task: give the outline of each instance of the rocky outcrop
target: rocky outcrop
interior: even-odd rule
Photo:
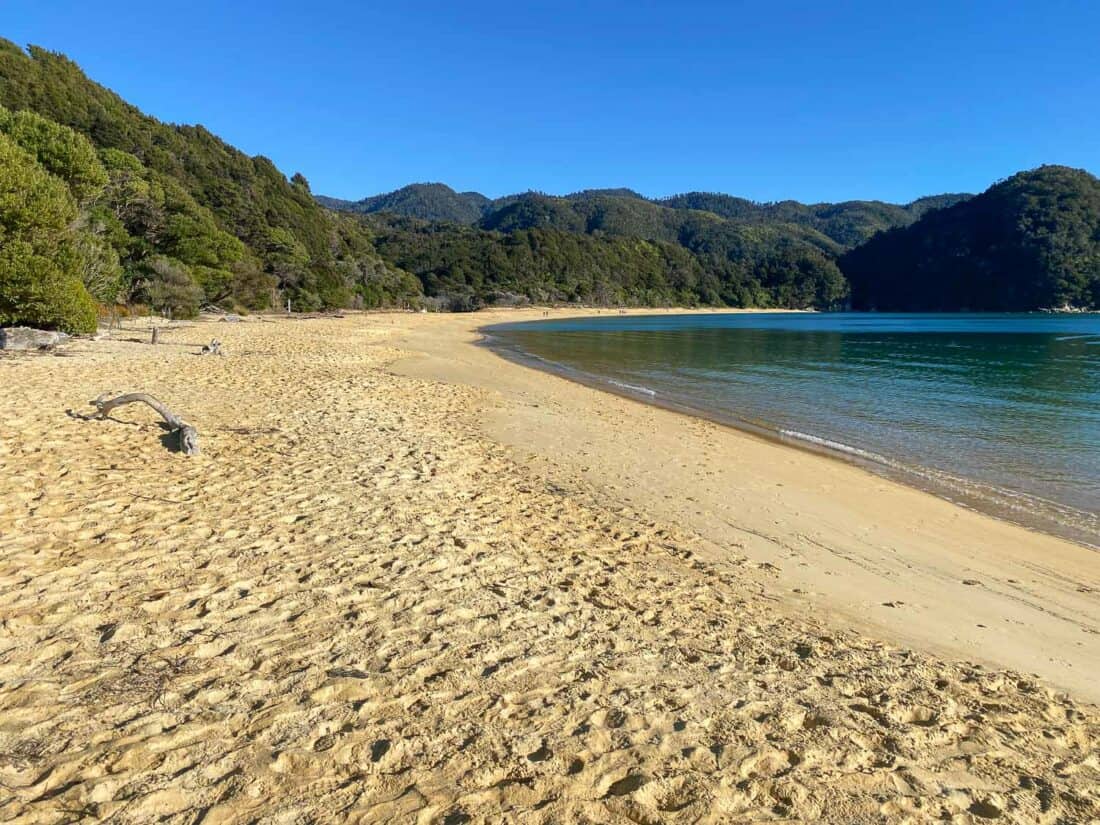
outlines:
[[[70,338],[67,334],[55,331],[42,330],[26,327],[11,327],[7,328],[0,328],[0,350],[32,350],[51,349]]]

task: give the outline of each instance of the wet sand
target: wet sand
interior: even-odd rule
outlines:
[[[537,373],[476,346],[478,325],[541,313],[498,312],[472,316],[360,315],[342,319],[190,324],[164,332],[159,347],[119,340],[75,343],[69,355],[3,357],[0,405],[0,821],[107,819],[120,822],[485,821],[571,822],[926,821],[1087,822],[1100,816],[1099,695],[1100,557],[1081,548],[989,519],[837,462]],[[200,430],[203,454],[189,459],[168,449],[151,410],[124,407],[109,421],[82,421],[88,399],[109,391],[150,391]],[[217,335],[227,356],[199,357],[198,346]]]

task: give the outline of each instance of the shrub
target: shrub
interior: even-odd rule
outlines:
[[[197,315],[203,298],[203,291],[194,281],[187,267],[178,261],[158,255],[147,263],[143,287],[144,296],[150,306],[164,314],[174,317],[189,318]]]
[[[56,329],[71,333],[86,333],[95,331],[97,323],[96,307],[79,278],[66,271],[57,261],[34,254],[30,245],[20,240],[4,245],[0,252],[0,325],[27,325],[42,328]]]

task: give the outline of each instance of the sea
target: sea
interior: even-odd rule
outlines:
[[[610,313],[590,317],[505,324],[485,328],[486,343],[507,357],[607,390],[846,460],[968,507],[1100,550],[1100,314],[1057,314],[716,313],[628,316]]]

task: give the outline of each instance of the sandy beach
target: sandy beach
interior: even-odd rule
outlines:
[[[449,315],[368,314],[329,319],[184,322],[163,330],[155,348],[137,321],[101,341],[76,341],[61,354],[0,355],[0,817],[2,822],[756,822],[951,822],[1087,823],[1100,817],[1100,554],[954,506],[849,465],[583,386],[509,362],[478,344],[480,325],[543,315],[541,310]],[[107,420],[85,420],[100,393],[153,393],[200,430],[202,454],[191,459],[169,449],[152,410],[126,406]],[[225,357],[196,355],[213,336],[224,341]]]

